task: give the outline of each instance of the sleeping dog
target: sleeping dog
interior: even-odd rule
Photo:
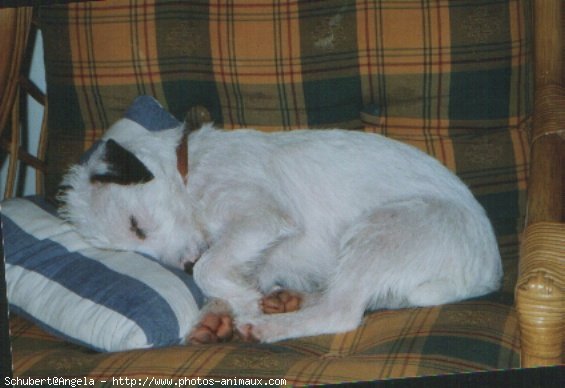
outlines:
[[[439,162],[413,147],[373,134],[340,130],[302,130],[268,133],[251,130],[222,131],[209,124],[188,134],[182,125],[153,133],[126,117],[113,125],[83,163],[73,166],[64,179],[63,214],[93,245],[108,249],[133,250],[152,255],[168,265],[193,271],[194,279],[208,299],[200,321],[187,336],[188,342],[201,343],[224,340],[236,333],[244,339],[272,342],[292,338],[353,330],[361,324],[365,310],[437,305],[482,295],[498,289],[502,274],[501,262],[493,230],[485,212],[465,185]]]

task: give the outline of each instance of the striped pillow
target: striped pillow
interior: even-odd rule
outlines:
[[[138,348],[162,347],[181,343],[197,318],[199,309],[203,302],[203,297],[190,276],[179,270],[166,268],[153,259],[131,252],[107,251],[93,248],[76,233],[73,228],[55,215],[54,210],[48,203],[36,197],[7,200],[2,203],[2,228],[4,235],[8,297],[11,311],[27,317],[46,330],[69,341],[83,345],[99,351],[120,351]]]

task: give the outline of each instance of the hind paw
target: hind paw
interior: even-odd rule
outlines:
[[[262,298],[260,304],[262,310],[264,314],[274,314],[291,312],[299,310],[301,306],[302,300],[302,296],[297,293],[285,290],[280,290],[272,293]]]
[[[203,316],[201,320],[193,329],[186,341],[191,344],[205,344],[222,342],[226,342],[232,339],[234,334],[233,319],[230,314],[222,313],[208,313]]]

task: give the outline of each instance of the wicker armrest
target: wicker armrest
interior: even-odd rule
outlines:
[[[518,312],[521,332],[522,366],[555,365],[563,362],[563,346],[565,327],[564,323],[565,305],[565,223],[540,222],[527,227],[524,238],[519,277],[516,289],[516,307]]]
[[[565,88],[555,84],[548,84],[536,89],[535,105],[528,200],[528,218],[523,240],[518,279],[515,295],[521,333],[521,363],[523,367],[563,364],[564,350],[565,314],[565,113],[562,109],[565,105]]]

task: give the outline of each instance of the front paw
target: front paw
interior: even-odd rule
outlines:
[[[198,324],[193,329],[186,341],[191,344],[205,344],[222,342],[226,342],[232,339],[234,334],[233,319],[231,315],[227,313],[219,313],[211,312],[204,315]]]

